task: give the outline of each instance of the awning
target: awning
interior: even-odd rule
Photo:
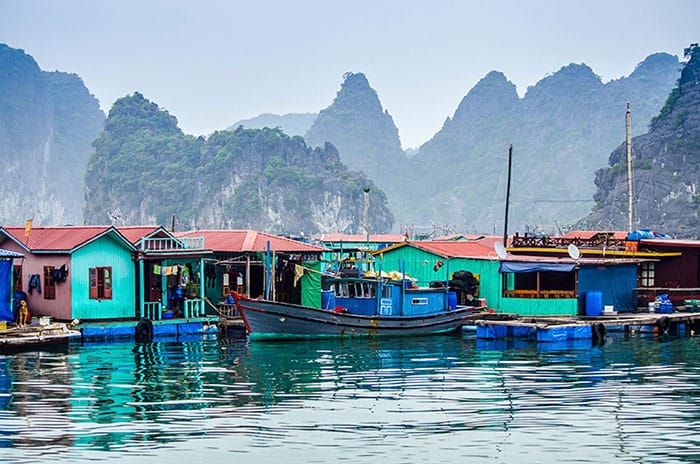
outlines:
[[[533,262],[508,262],[504,261],[500,263],[499,272],[504,273],[516,273],[539,272],[545,271],[550,272],[569,272],[573,271],[575,267],[575,263],[555,263]]]

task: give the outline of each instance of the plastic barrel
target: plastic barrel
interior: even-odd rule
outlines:
[[[335,309],[336,305],[336,298],[335,293],[332,289],[327,291],[322,291],[322,309]]]
[[[602,312],[603,305],[602,304],[602,292],[598,291],[590,291],[586,293],[586,316],[600,316]]]
[[[457,296],[456,292],[448,292],[448,305],[449,309],[454,310],[456,309],[457,305]]]

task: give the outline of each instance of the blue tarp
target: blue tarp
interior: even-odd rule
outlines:
[[[636,309],[636,294],[634,290],[637,286],[637,264],[624,264],[626,265],[592,266],[582,266],[578,272],[579,279],[578,284],[580,307],[582,313],[585,308],[585,296],[587,292],[598,291],[602,293],[602,305],[613,305],[615,311],[627,311]]]
[[[575,263],[567,264],[532,262],[508,262],[504,261],[500,263],[499,273],[513,273],[540,272],[569,272],[573,271],[575,267]]]
[[[12,260],[0,260],[0,321],[14,322],[14,317],[11,305],[12,281],[12,276],[13,264]]]

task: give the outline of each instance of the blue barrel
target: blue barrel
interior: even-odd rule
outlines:
[[[457,305],[457,296],[456,292],[448,292],[448,305],[449,309],[454,310],[456,309]]]
[[[322,308],[331,310],[336,308],[336,296],[334,290],[329,290],[327,291],[322,291]]]
[[[598,291],[590,291],[586,293],[586,316],[600,316],[602,313],[603,304],[602,306],[602,292]]]

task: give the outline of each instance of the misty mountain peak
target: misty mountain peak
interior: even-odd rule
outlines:
[[[585,64],[575,64],[573,63],[563,67],[555,73],[542,79],[534,86],[528,88],[526,95],[526,99],[537,99],[543,96],[550,96],[554,95],[565,96],[573,96],[600,90],[603,86],[600,77],[596,75],[590,67]]]
[[[503,73],[498,71],[491,71],[476,84],[461,101],[455,113],[453,120],[458,121],[475,117],[483,118],[493,114],[497,114],[509,110],[518,103],[519,99],[515,85],[507,79]]]

